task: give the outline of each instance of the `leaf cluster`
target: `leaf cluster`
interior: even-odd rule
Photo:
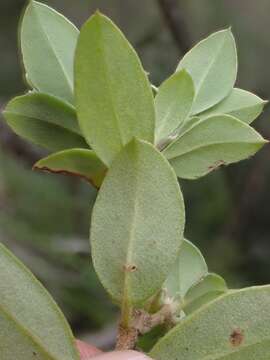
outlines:
[[[160,85],[155,92],[135,50],[114,23],[98,11],[84,24],[80,32],[68,20],[46,5],[31,0],[25,11],[21,26],[21,47],[26,79],[30,89],[28,93],[12,100],[3,111],[7,122],[18,135],[49,150],[51,154],[33,165],[37,169],[80,176],[99,189],[92,216],[90,235],[93,264],[101,282],[113,300],[121,309],[118,348],[135,347],[137,341],[159,325],[164,336],[155,344],[149,355],[156,359],[220,359],[226,357],[232,359],[265,359],[269,357],[269,332],[268,327],[270,291],[269,286],[239,290],[229,290],[225,282],[220,276],[210,273],[202,254],[192,243],[184,239],[185,211],[183,196],[177,179],[197,179],[220,167],[248,158],[257,152],[266,142],[250,125],[262,112],[265,102],[254,94],[234,87],[237,73],[237,52],[234,38],[230,29],[219,31],[200,42],[183,57],[173,74]],[[0,247],[2,285],[0,305],[0,346],[4,345],[3,360],[8,360],[21,353],[21,359],[78,359],[71,333],[61,313],[41,286],[4,247]]]

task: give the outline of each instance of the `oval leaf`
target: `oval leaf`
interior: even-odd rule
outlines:
[[[225,280],[217,274],[209,273],[204,277],[201,281],[190,288],[185,297],[184,306],[184,311],[187,315],[196,310],[203,305],[224,293],[228,290]]]
[[[204,112],[199,115],[201,119],[203,119],[214,115],[221,114],[226,114],[231,115],[248,124],[255,120],[261,113],[264,107],[267,102],[263,100],[257,96],[247,91],[238,88],[234,88],[230,94],[222,101],[218,104],[212,108]]]
[[[256,153],[266,142],[257,132],[246,124],[231,116],[227,115],[217,115],[200,121],[196,123],[180,136],[165,149],[163,153],[167,157],[174,168],[178,177],[189,179],[195,179],[205,175],[221,166],[239,161],[249,157]]]
[[[160,289],[177,257],[182,240],[185,216],[182,196],[174,173],[167,161],[152,145],[138,140],[133,140],[122,151],[113,163],[102,185],[97,198],[92,215],[91,236],[92,253],[94,266],[102,283],[114,300],[137,305],[141,304],[152,296]]]
[[[194,93],[194,88],[192,79],[188,73],[184,70],[183,70],[173,75],[161,85],[155,99],[156,121],[156,143],[157,143],[165,139],[183,123],[189,114],[193,103]]]
[[[109,19],[97,12],[82,28],[76,53],[75,68],[75,88],[79,122],[85,138],[100,158],[106,165],[110,164],[117,153],[134,137],[153,142],[154,136],[155,117],[153,95],[149,81],[136,53],[120,31]]]
[[[261,360],[268,360],[270,351],[270,286],[262,286],[229,292],[205,306],[184,320],[164,337],[157,344],[150,353],[151,357],[157,360],[201,360],[205,359],[252,360],[256,359]]]
[[[187,240],[184,241],[181,247],[180,253],[175,263],[171,272],[164,285],[168,292],[168,296],[175,297],[179,296],[183,299],[188,291],[193,285],[197,283],[207,274],[208,270],[207,265],[205,261],[203,256],[200,251],[197,247]]]
[[[44,4],[34,1],[30,1],[23,18],[21,28],[21,46],[24,64],[29,84],[40,91],[48,93],[64,99],[72,103],[73,101],[73,66],[75,50],[79,33],[75,26],[63,16]]]
[[[19,359],[24,360],[36,359],[45,360],[79,360],[79,356],[75,346],[75,342],[71,331],[62,313],[53,300],[44,288],[24,266],[0,243],[0,338],[1,360]]]
[[[80,135],[80,131],[77,123],[76,114],[74,108],[55,98],[46,94],[38,93],[31,93],[26,95],[17,97],[10,101],[3,113],[7,122],[16,134],[38,145],[46,148],[52,151],[57,151],[69,148],[77,147],[82,148],[89,148],[83,137]]]
[[[177,70],[186,69],[189,73],[194,81],[196,92],[192,113],[195,114],[199,113],[215,105],[226,97],[230,92],[235,84],[237,72],[237,55],[235,41],[230,29],[217,32],[200,42],[186,54],[178,65]]]
[[[71,149],[69,150],[65,150],[51,155],[38,161],[34,166],[35,169],[47,171],[57,173],[81,177],[92,184],[99,189],[105,176],[107,169],[105,165],[101,162],[92,150],[82,149]]]

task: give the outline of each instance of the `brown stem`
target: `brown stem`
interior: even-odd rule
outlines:
[[[127,350],[131,350],[135,348],[138,338],[139,335],[138,330],[133,327],[127,328],[124,327],[120,325],[118,331],[117,341],[116,346],[116,350],[122,350],[120,351]]]
[[[116,348],[118,350],[130,350],[135,348],[139,335],[143,335],[147,333],[152,330],[156,326],[164,324],[173,325],[174,321],[174,316],[179,310],[179,302],[169,302],[165,304],[160,310],[154,314],[150,314],[144,310],[138,309],[134,310],[132,316],[132,320],[129,327],[125,327],[120,324],[119,328],[117,341]]]

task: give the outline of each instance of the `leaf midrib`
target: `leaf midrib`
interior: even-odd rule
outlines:
[[[175,106],[175,101],[172,103],[171,101],[170,105],[164,115],[160,122],[161,124],[157,129],[156,137],[159,139],[164,131],[164,130],[168,130],[165,132],[169,133],[164,136],[168,136],[176,130],[180,125],[184,123],[184,122],[188,117],[191,111],[191,105],[189,112],[188,110],[185,116],[182,116],[180,115],[177,117],[178,123],[174,129],[168,131],[169,126],[167,124],[168,119],[172,117],[173,116],[169,116],[174,113],[173,110],[173,109]],[[173,117],[176,118],[176,117],[177,116]]]
[[[103,56],[102,57],[103,69],[106,76],[105,75],[105,80],[107,87],[109,95],[109,100],[111,105],[113,116],[115,120],[119,135],[122,147],[125,145],[124,137],[122,133],[121,124],[121,122],[117,114],[116,108],[115,107],[115,103],[114,103],[112,94],[113,92],[111,88],[110,81],[110,74],[109,67],[107,63],[107,60],[105,48],[105,43],[101,23],[100,25],[100,21],[98,18],[98,25],[100,40],[101,38],[100,45],[100,49]]]
[[[221,110],[221,112],[217,111],[219,110],[218,105],[219,107],[219,104],[215,105],[217,106],[217,108],[213,107],[212,109],[204,111],[206,112],[204,113],[203,111],[201,114],[197,114],[203,116],[202,120],[206,119],[209,115],[217,114],[218,115],[223,114],[227,115],[231,115],[233,113],[238,112],[242,110],[252,109],[259,106],[263,105],[263,102],[259,102],[252,105],[248,105],[240,107],[235,109],[225,110]],[[238,119],[241,121],[244,121],[240,119]]]
[[[230,141],[226,142],[227,141],[221,141],[219,142],[215,142],[202,145],[194,147],[189,150],[176,155],[172,156],[171,157],[166,155],[167,159],[171,160],[179,158],[196,151],[200,150],[204,148],[211,147],[217,145],[235,145],[237,144],[242,145],[249,144],[254,145],[258,144],[259,145],[264,143],[264,141],[233,141],[235,142]]]
[[[127,266],[132,264],[133,254],[135,234],[135,228],[138,210],[138,175],[139,171],[135,171],[137,170],[137,163],[135,167],[134,165],[135,172],[134,181],[134,199],[133,216],[131,220],[131,224],[129,234],[130,234],[129,239],[126,256],[126,264]],[[130,301],[130,277],[128,272],[124,270],[123,293],[123,304],[127,304],[128,305]]]
[[[47,41],[48,46],[49,50],[51,48],[60,67],[62,71],[67,82],[68,88],[69,86],[70,95],[73,96],[73,85],[72,81],[69,77],[64,65],[63,64],[61,58],[59,57],[57,52],[55,48],[54,47],[53,43],[50,38],[48,33],[47,33],[46,29],[43,24],[42,20],[37,10],[36,9],[35,5],[33,5],[34,14],[35,14],[45,37]]]
[[[21,334],[30,339],[30,340],[35,346],[39,348],[42,353],[50,360],[59,360],[47,350],[44,347],[37,337],[30,333],[28,329],[23,326],[19,320],[10,313],[3,305],[4,304],[0,304],[0,312],[4,313],[4,314],[7,318],[11,320],[14,325],[18,330]]]
[[[22,118],[26,118],[36,122],[38,122],[50,125],[50,126],[59,128],[69,132],[83,139],[84,139],[81,134],[77,132],[72,129],[65,126],[60,125],[53,122],[48,121],[44,119],[42,119],[27,115],[27,114],[25,115],[21,113],[14,111],[9,111],[7,110],[3,112],[3,115],[7,114],[8,115],[14,115]]]
[[[270,285],[265,285],[261,286],[255,286],[248,288],[244,288],[240,290],[230,290],[228,291],[223,295],[218,298],[212,300],[208,303],[204,305],[194,313],[190,315],[186,318],[177,326],[164,336],[164,338],[160,340],[160,343],[158,343],[153,347],[154,353],[152,350],[149,354],[153,356],[158,350],[158,349],[162,343],[167,341],[167,340],[170,336],[170,332],[174,334],[179,331],[180,327],[181,329],[188,324],[193,324],[197,320],[201,313],[204,313],[204,310],[209,308],[214,304],[221,301],[225,298],[229,297],[229,296],[234,294],[245,293],[249,291],[258,291],[258,292],[270,289]],[[200,360],[216,360],[214,359],[209,358],[211,359],[205,358]]]
[[[197,93],[195,97],[194,101],[195,103],[197,96],[198,98],[198,94],[200,91],[204,81],[209,73],[213,65],[216,61],[219,56],[220,53],[225,43],[226,37],[226,33],[224,33],[223,40],[221,44],[220,45],[217,50],[216,55],[209,64],[209,65],[206,70],[203,76],[198,84],[197,89]]]

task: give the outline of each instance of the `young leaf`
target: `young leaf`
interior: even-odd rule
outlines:
[[[268,360],[270,351],[270,286],[262,286],[229,292],[208,304],[185,319],[158,342],[150,353],[151,357],[157,360],[167,360],[171,359],[178,360],[199,360],[206,359],[251,360]]]
[[[246,124],[231,116],[227,115],[216,115],[200,121],[196,123],[169,145],[163,152],[174,168],[178,177],[189,179],[195,179],[205,175],[221,166],[239,161],[251,156],[259,150],[266,142],[257,132]]]
[[[199,115],[201,119],[207,118],[207,117],[219,114],[226,114],[231,115],[235,117],[248,124],[255,120],[261,113],[264,107],[267,102],[263,100],[257,96],[247,91],[236,88],[235,87],[232,91],[225,99],[215,106]]]
[[[196,284],[207,274],[208,270],[207,265],[200,251],[197,247],[187,240],[184,241],[181,247],[180,253],[171,271],[171,272],[164,285],[168,292],[168,295],[172,297],[176,297],[180,295],[183,300],[188,290],[195,284]]]
[[[137,55],[120,30],[106,17],[97,12],[82,28],[77,47],[75,65],[75,91],[79,122],[85,138],[100,158],[106,165],[110,164],[117,153],[134,137],[153,142],[154,136],[155,117],[153,96],[150,84]]]
[[[194,311],[203,305],[224,293],[228,290],[225,280],[217,274],[209,273],[198,283],[191,287],[187,293],[185,297],[184,312],[188,314]]]
[[[74,338],[64,316],[53,300],[44,288],[24,266],[0,243],[0,336],[1,360],[19,359],[24,360],[36,359],[45,360],[79,360],[79,356],[75,346]]]
[[[155,142],[157,143],[161,140],[165,139],[186,120],[189,114],[193,103],[194,93],[194,87],[192,79],[188,73],[184,70],[174,74],[161,85],[155,98],[156,120],[156,133]]]
[[[123,304],[140,305],[152,296],[160,289],[177,257],[182,241],[185,216],[183,200],[175,174],[166,160],[151,144],[138,140],[132,140],[121,152],[114,161],[101,187],[92,213],[91,236],[92,253],[94,266],[102,283],[114,300]]]
[[[59,13],[44,4],[34,1],[30,1],[23,18],[21,28],[21,46],[26,75],[30,85],[42,92],[45,92],[61,98],[71,103],[73,102],[73,63],[75,50],[79,33],[75,26]]]
[[[235,84],[237,72],[237,55],[235,41],[230,29],[217,32],[200,42],[183,57],[176,70],[186,69],[193,79],[195,85],[196,93],[192,113],[197,114],[215,105],[226,97],[230,92]]]
[[[3,113],[7,122],[16,134],[38,145],[46,148],[52,151],[57,151],[74,147],[85,148],[89,148],[83,137],[80,135],[80,131],[77,123],[76,114],[74,108],[61,101],[56,98],[46,94],[38,93],[31,93],[26,95],[17,97],[10,101]]]
[[[34,166],[35,169],[49,171],[49,172],[58,173],[82,177],[87,181],[91,183],[96,187],[99,188],[101,185],[107,170],[106,166],[100,161],[96,155],[92,150],[82,149],[71,149],[58,152],[51,155],[38,161]]]

